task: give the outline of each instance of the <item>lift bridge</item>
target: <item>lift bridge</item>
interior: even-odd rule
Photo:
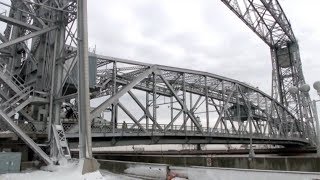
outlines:
[[[272,89],[271,96],[245,83],[211,73],[147,63],[99,55],[91,52],[89,56],[90,72],[90,95],[92,108],[90,121],[93,147],[142,144],[266,144],[282,145],[286,147],[302,147],[315,146],[316,136],[313,114],[308,93],[299,92],[295,94],[288,92],[291,87],[300,87],[305,84],[299,52],[299,47],[289,22],[277,0],[220,0],[270,47],[272,66]],[[25,143],[48,164],[54,156],[62,155],[70,158],[69,147],[77,148],[79,136],[77,97],[78,82],[77,75],[77,0],[71,0],[2,0],[0,4],[1,31],[0,36],[0,95],[1,99],[0,114],[0,147],[9,147],[13,144]]]

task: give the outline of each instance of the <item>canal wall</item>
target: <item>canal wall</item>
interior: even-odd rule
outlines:
[[[118,174],[125,174],[132,175],[141,176],[145,178],[160,179],[166,179],[168,172],[168,168],[169,166],[165,164],[145,163],[137,162],[121,161],[107,160],[103,160],[99,159],[98,161],[100,165],[100,169],[109,171],[110,172]]]
[[[152,163],[167,164],[171,166],[180,166],[184,167],[197,166],[213,167],[230,168],[249,169],[268,170],[291,171],[319,172],[320,172],[320,157],[290,157],[257,157],[250,159],[245,156],[150,156],[128,155],[123,155],[119,156],[113,155],[95,155],[96,160],[97,159],[128,161],[137,162]]]
[[[271,180],[320,180],[320,173],[312,172],[283,171],[260,170],[227,168],[206,167],[202,167],[196,166],[186,167],[172,166],[164,164],[158,164],[135,162],[124,161],[104,160],[98,160],[100,164],[100,169],[119,174],[124,174],[130,176],[136,177],[140,177],[144,179],[170,179],[175,178],[195,180],[201,179],[202,180],[231,180],[235,179],[240,180]]]

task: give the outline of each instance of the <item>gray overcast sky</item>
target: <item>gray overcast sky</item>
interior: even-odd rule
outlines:
[[[248,28],[219,0],[102,0],[89,0],[88,4],[89,22],[89,43],[91,47],[97,46],[97,53],[105,55],[126,58],[146,62],[199,70],[221,75],[243,81],[255,86],[270,94],[271,82],[271,61],[268,47]],[[319,47],[320,41],[319,6],[320,0],[279,0],[293,27],[295,35],[299,41],[304,73],[308,84],[320,79],[318,75],[320,64],[318,57],[320,57]],[[312,89],[312,96],[316,98],[316,94]]]

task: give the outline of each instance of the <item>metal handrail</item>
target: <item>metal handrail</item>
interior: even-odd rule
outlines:
[[[25,89],[25,88],[22,82],[24,82],[24,80],[17,76],[18,77],[16,77],[1,64],[0,65],[0,69],[2,73],[8,75],[11,82],[13,82],[13,84],[17,85],[17,86],[20,91],[24,89]]]

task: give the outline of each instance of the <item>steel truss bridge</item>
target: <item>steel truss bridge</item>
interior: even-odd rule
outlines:
[[[302,70],[298,44],[289,22],[277,0],[220,0],[270,47],[272,64],[272,89],[271,96],[242,82],[210,73],[146,63],[94,54],[90,52],[90,97],[95,102],[100,102],[97,107],[92,108],[90,122],[93,142],[93,146],[103,146],[141,144],[270,144],[289,146],[315,146],[316,136],[313,114],[308,93],[290,94],[289,89],[294,86],[299,87],[305,84]],[[53,158],[68,152],[67,138],[71,147],[77,147],[79,130],[78,121],[77,92],[78,87],[77,72],[78,55],[77,50],[77,0],[11,0],[12,3],[0,2],[0,17],[3,33],[0,33],[0,95],[1,99],[0,118],[0,137],[2,142],[12,142],[10,134],[14,133],[42,158],[47,163],[51,163]],[[39,144],[45,147],[40,148]]]

